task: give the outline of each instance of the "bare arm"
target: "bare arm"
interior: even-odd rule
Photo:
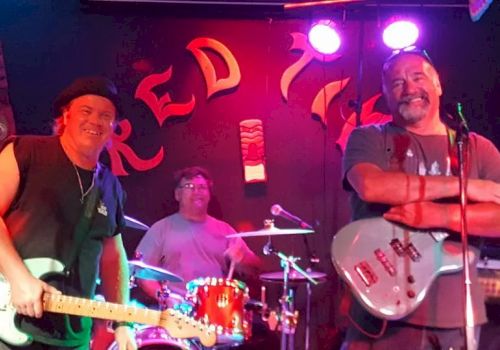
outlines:
[[[388,212],[384,214],[384,218],[414,227],[419,228],[442,228],[457,232],[461,232],[460,206],[457,204],[442,204],[430,202],[417,202],[393,207]],[[467,205],[467,228],[469,233],[480,236],[489,237],[500,237],[500,205],[493,203],[476,203]]]
[[[103,240],[103,250],[100,263],[100,267],[102,284],[104,297],[109,301],[123,304],[129,302],[129,293],[128,280],[129,276],[127,260],[125,250],[123,246],[121,234]]]
[[[123,245],[121,233],[113,237],[104,239],[103,244],[103,249],[100,264],[101,277],[104,297],[108,301],[123,304],[129,303],[129,285],[128,287],[129,275],[128,266],[126,253]],[[133,350],[137,348],[131,329],[126,326],[121,326],[115,329],[115,337],[120,349]]]
[[[231,259],[230,260],[235,262],[237,271],[244,273],[253,273],[257,270],[261,269],[262,265],[261,259],[256,255],[253,252],[246,244],[243,239],[239,238],[233,238],[230,242],[229,246],[223,254]]]
[[[359,163],[351,168],[347,174],[347,178],[350,184],[362,199],[367,202],[374,202],[395,205],[432,200],[459,196],[459,186],[457,177],[447,176],[421,176],[397,172],[388,172],[382,170],[374,164],[366,163]],[[468,196],[470,200],[478,202],[490,202],[500,204],[500,184],[487,180],[470,179],[468,182]]]
[[[12,142],[4,148],[0,154],[0,257],[0,271],[10,283],[12,291],[11,301],[17,312],[23,314],[34,317],[41,317],[43,309],[42,308],[41,297],[44,291],[55,293],[59,291],[33,276],[27,269],[15,248],[12,241],[7,227],[3,217],[12,203],[19,187],[20,177],[18,165],[14,155]]]

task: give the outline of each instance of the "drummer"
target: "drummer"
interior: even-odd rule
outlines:
[[[179,211],[162,219],[152,225],[140,242],[136,250],[145,263],[165,269],[178,275],[183,278],[185,282],[201,277],[210,277],[225,278],[232,273],[232,266],[240,274],[255,275],[261,264],[260,259],[251,251],[242,238],[225,238],[236,231],[227,223],[216,219],[208,214],[208,207],[213,187],[213,183],[208,171],[200,167],[189,167],[174,173],[175,187],[174,196],[179,205]],[[158,301],[158,292],[162,287],[159,281],[151,280],[138,280],[138,284],[148,296]],[[179,301],[175,293],[181,296],[185,295],[185,283],[171,283],[168,287],[172,292],[166,306],[171,307]]]

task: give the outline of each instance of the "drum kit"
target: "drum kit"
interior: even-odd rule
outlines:
[[[280,350],[294,350],[294,338],[299,319],[298,312],[295,308],[295,294],[297,286],[305,284],[307,289],[305,324],[305,350],[309,350],[309,333],[311,297],[311,286],[326,281],[326,273],[308,270],[303,270],[297,263],[297,257],[287,255],[274,249],[271,243],[271,237],[281,235],[300,235],[314,233],[309,229],[281,229],[274,226],[273,220],[265,220],[263,229],[229,235],[226,237],[268,237],[268,243],[263,247],[264,254],[279,257],[283,271],[262,273],[259,277],[262,282],[279,284],[283,288],[279,302],[279,310],[271,310],[267,307],[265,286],[261,291],[261,302],[249,299],[249,290],[244,282],[230,278],[201,277],[186,283],[186,294],[178,304],[174,305],[174,309],[179,310],[196,320],[213,327],[217,335],[217,344],[209,349],[227,349],[244,344],[252,337],[252,328],[253,310],[257,309],[270,330],[281,332]],[[142,350],[151,349],[207,349],[198,341],[191,339],[178,339],[169,335],[167,331],[160,327],[136,325],[135,331],[138,348]],[[184,282],[181,277],[165,269],[144,263],[139,256],[137,260],[132,260],[128,262],[131,277],[130,288],[136,287],[135,279],[153,280],[163,282]],[[126,226],[147,231],[148,226],[133,218],[126,216]],[[170,297],[170,292],[166,288],[158,292],[160,310],[166,310],[164,299]],[[117,345],[108,343],[107,347],[92,347],[93,350],[117,350]]]

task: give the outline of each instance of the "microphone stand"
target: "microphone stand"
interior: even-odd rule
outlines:
[[[465,350],[476,350],[477,346],[474,329],[474,312],[472,302],[470,271],[468,248],[468,235],[466,214],[467,206],[467,182],[468,178],[467,174],[468,158],[467,154],[469,137],[468,132],[469,131],[461,112],[461,105],[458,103],[457,108],[461,120],[457,132],[457,151],[459,167],[460,206],[461,222],[461,234],[463,261],[463,294],[465,303],[464,306],[464,320]]]
[[[305,341],[304,350],[310,350],[310,329],[311,307],[311,300],[312,296],[311,283],[309,280],[306,284],[306,316],[305,325],[306,323],[305,330]],[[304,245],[305,243],[306,252],[308,259],[309,270],[313,271],[313,267],[319,263],[320,259],[316,255],[310,248],[308,241],[307,235],[303,235]]]

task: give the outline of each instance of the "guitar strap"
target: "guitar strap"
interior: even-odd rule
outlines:
[[[98,200],[101,196],[100,175],[100,167],[99,163],[94,174],[95,184],[88,195],[85,199],[81,216],[77,224],[73,235],[74,241],[69,257],[65,264],[64,273],[68,277],[81,249],[83,242],[87,238],[90,231],[90,227],[94,217]]]

